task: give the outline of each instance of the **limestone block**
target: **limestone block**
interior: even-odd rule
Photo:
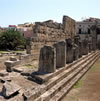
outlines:
[[[97,45],[99,50],[100,50],[100,42],[99,40]]]
[[[26,45],[26,52],[27,54],[31,54],[31,46],[30,45]]]
[[[82,57],[83,46],[82,41],[79,41],[79,57]]]
[[[2,94],[5,98],[9,98],[10,97],[21,89],[22,88],[18,85],[14,83],[10,82],[5,82],[2,89]]]
[[[66,39],[66,63],[70,63],[73,62],[73,55],[74,51],[73,53],[73,47],[72,40],[70,39]]]
[[[17,58],[13,56],[11,56],[10,59],[10,61],[17,61]]]
[[[54,45],[55,49],[56,47],[56,66],[57,68],[62,67],[64,67],[66,63],[66,45],[65,41],[60,41],[62,42],[59,42],[55,44]]]
[[[74,43],[78,45],[79,45],[79,43],[80,37],[78,35],[74,37]]]
[[[0,76],[4,77],[9,75],[8,72],[5,71],[5,70],[1,70],[3,71],[0,71]]]
[[[40,52],[39,65],[39,72],[44,73],[49,73],[57,71],[56,70],[56,53],[54,47],[50,46],[43,46],[45,47],[41,48]]]
[[[63,28],[65,33],[69,35],[67,36],[70,36],[70,38],[74,38],[74,37],[76,34],[75,28],[76,24],[75,20],[74,20],[71,18],[67,16],[63,16]]]
[[[84,39],[83,42],[83,55],[87,55],[89,50],[88,40]]]
[[[7,73],[8,72],[12,72],[13,62],[14,61],[7,61],[5,62],[6,68]]]
[[[92,41],[92,50],[96,50],[97,46],[97,34],[96,33],[97,29],[97,25],[96,27],[95,25],[91,27],[91,31]]]
[[[8,72],[12,72],[12,67],[20,63],[18,62],[20,61],[7,61],[4,63],[6,66],[6,71]]]
[[[79,47],[75,44],[73,48],[74,53],[73,54],[73,59],[76,60],[79,58]]]
[[[92,50],[92,43],[87,44],[89,45],[89,52],[93,51]]]

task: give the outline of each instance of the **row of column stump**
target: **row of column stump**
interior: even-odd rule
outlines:
[[[38,71],[41,73],[50,73],[55,72],[57,68],[65,67],[66,63],[69,64],[67,63],[71,63],[81,57],[83,56],[81,55],[86,55],[93,50],[92,47],[93,43],[92,45],[92,42],[89,42],[88,39],[86,39],[82,41],[80,40],[79,36],[75,36],[74,40],[72,42],[72,39],[67,39],[56,43],[52,46],[46,45],[45,46],[41,48],[40,53],[39,63],[39,67]]]

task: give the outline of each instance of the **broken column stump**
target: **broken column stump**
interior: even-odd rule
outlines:
[[[45,47],[41,48],[40,52],[39,65],[39,70],[37,70],[41,73],[51,73],[56,71],[56,52],[54,48],[55,47],[49,46],[43,46]]]
[[[70,63],[73,62],[73,47],[72,40],[70,39],[66,39],[66,63]]]
[[[12,67],[19,63],[19,59],[18,61],[15,57],[10,57],[10,60],[6,61],[5,60],[6,70],[8,72],[12,72]]]
[[[32,40],[31,38],[27,38],[26,41],[26,52],[27,54],[31,54],[31,52]]]
[[[75,43],[74,48],[74,53],[76,53],[76,55],[73,56],[75,56],[74,59],[75,60],[77,60],[79,58],[80,52],[80,36],[78,35],[77,34],[74,38],[74,45]]]
[[[89,52],[93,51],[92,50],[92,43],[87,44],[89,45]]]
[[[89,50],[88,40],[86,39],[84,39],[83,42],[83,55],[87,55]]]
[[[12,68],[14,65],[14,61],[7,61],[5,62],[6,68],[7,73],[8,72],[12,72]]]
[[[74,44],[73,51],[74,52],[73,55],[73,60],[77,60],[79,57],[79,49],[78,45]]]
[[[59,41],[61,42],[56,42],[58,43],[54,44],[55,49],[56,47],[56,66],[57,68],[62,67],[64,67],[66,63],[66,45],[65,41]]]

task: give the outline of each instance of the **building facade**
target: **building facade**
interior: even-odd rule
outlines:
[[[100,19],[96,18],[90,18],[88,19],[84,19],[86,20],[76,22],[76,32],[79,36],[80,34],[81,39],[83,39],[87,36],[91,36],[91,30],[92,26],[96,26],[97,27],[96,32],[98,41],[99,39],[100,41]]]
[[[91,34],[91,27],[96,25],[98,29],[99,27],[100,29],[100,19],[96,18],[88,18],[90,19],[86,19],[82,21],[77,22],[76,25],[76,30],[77,34]],[[100,33],[97,28],[97,34],[100,34]]]

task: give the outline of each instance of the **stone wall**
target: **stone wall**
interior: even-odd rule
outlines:
[[[32,49],[32,53],[37,52],[39,52],[41,47],[45,45],[45,44],[48,45],[52,45],[57,42],[61,40],[62,40],[70,38],[72,39],[76,35],[75,28],[76,23],[75,20],[74,20],[71,18],[67,16],[65,16],[63,17],[63,21],[62,23],[58,23],[51,20],[46,21],[42,22],[36,22],[34,27],[33,30],[32,44],[31,49]]]
[[[43,22],[37,22],[35,23],[35,27],[33,29],[33,37],[36,37],[38,41],[53,41],[57,40],[62,39],[66,36],[65,35],[63,31],[63,27],[62,24],[55,22],[54,22],[51,20]]]
[[[67,37],[73,39],[76,34],[75,27],[76,27],[76,23],[75,20],[74,20],[71,18],[67,16],[64,16],[63,19],[63,27],[64,31],[67,35]]]

